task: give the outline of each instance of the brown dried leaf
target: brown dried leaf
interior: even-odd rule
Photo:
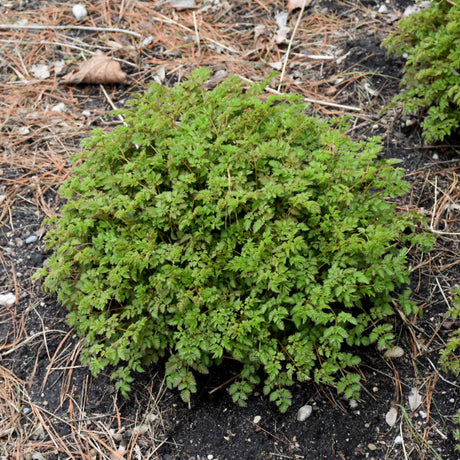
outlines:
[[[312,0],[288,0],[288,10],[290,14],[293,10],[300,8],[302,8],[305,2],[305,7],[309,7],[312,2]]]
[[[91,59],[82,63],[78,72],[72,72],[63,77],[62,82],[67,83],[75,84],[82,83],[101,84],[122,83],[126,82],[127,76],[121,69],[121,67],[119,63],[111,59],[99,50],[98,50]]]

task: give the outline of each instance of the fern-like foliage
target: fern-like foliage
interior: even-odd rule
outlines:
[[[376,160],[381,148],[377,139],[355,143],[343,134],[345,126],[334,129],[326,122],[306,116],[303,102],[296,96],[262,97],[264,84],[245,90],[239,77],[231,77],[210,92],[202,88],[210,73],[199,69],[187,81],[171,89],[155,84],[147,94],[135,98],[128,109],[122,111],[126,124],[105,135],[100,130],[87,140],[71,176],[61,188],[61,195],[68,199],[47,238],[54,251],[40,275],[45,276],[44,286],[70,309],[69,321],[86,340],[84,359],[95,374],[111,364],[118,389],[127,394],[135,372],[141,372],[145,365],[167,354],[166,371],[168,386],[178,388],[186,402],[196,390],[195,372],[204,373],[228,356],[242,363],[241,374],[228,391],[242,405],[263,379],[263,392],[284,411],[290,405],[289,385],[311,380],[336,386],[349,397],[357,397],[360,378],[344,371],[360,362],[350,347],[391,341],[391,327],[380,322],[393,313],[394,290],[409,281],[405,250],[397,245],[402,242],[429,244],[426,234],[414,232],[414,214],[398,214],[390,199],[410,189],[390,160]],[[399,300],[407,314],[418,311],[404,293]]]
[[[424,130],[424,136],[427,142],[442,140],[447,136],[456,132],[460,125],[460,5],[459,1],[443,0],[433,0],[430,6],[398,22],[398,31],[387,38],[383,44],[391,51],[399,55],[407,53],[407,60],[402,81],[404,89],[395,99],[395,103],[401,102],[405,111],[415,113],[421,108],[425,116],[422,126]]]
[[[441,353],[441,363],[445,370],[449,370],[457,376],[460,376],[460,329],[456,329],[453,334],[452,337],[448,340],[447,345]],[[449,312],[449,317],[456,319],[460,318],[460,287],[454,291],[453,303],[454,302],[453,308]],[[455,439],[459,442],[457,445],[457,449],[460,453],[460,429],[457,429],[454,434]],[[454,418],[454,422],[460,425],[460,409]]]

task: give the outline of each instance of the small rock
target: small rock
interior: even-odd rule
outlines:
[[[379,13],[383,14],[388,12],[388,9],[386,5],[383,4],[379,7],[378,12]]]
[[[310,405],[303,405],[299,410],[297,414],[297,420],[300,421],[304,421],[309,417],[311,416],[312,410],[312,406]]]
[[[411,5],[407,7],[403,13],[403,17],[408,17],[415,13],[419,12],[420,11],[424,8],[426,8],[431,5],[431,1],[421,1],[415,5]]]
[[[26,135],[30,134],[30,130],[28,126],[23,126],[18,129],[18,134],[22,135]]]
[[[35,242],[39,239],[38,238],[36,235],[32,235],[28,237],[25,241],[26,244],[30,244]]]
[[[0,306],[12,306],[16,301],[16,297],[15,295],[11,293],[7,293],[7,294],[0,295]]]
[[[43,80],[49,77],[50,77],[50,72],[48,66],[45,64],[35,64],[37,65],[33,65],[29,72],[36,78],[40,80]]]
[[[261,416],[258,415],[254,417],[253,422],[254,424],[258,424],[261,420]]]
[[[391,358],[389,359],[398,358],[404,356],[404,351],[401,347],[397,346],[395,346],[387,351],[384,355],[385,358]]]
[[[377,446],[375,444],[371,443],[369,443],[367,447],[368,447],[369,450],[373,451],[377,450]]]
[[[351,409],[354,409],[358,407],[358,404],[356,400],[352,399],[349,401],[349,405]]]
[[[432,157],[434,160],[438,160],[439,159],[439,155],[436,153],[434,153]]]
[[[391,407],[389,411],[387,413],[385,417],[385,419],[388,425],[391,427],[395,425],[398,415],[398,411],[396,407]]]
[[[401,436],[397,436],[394,440],[394,443],[397,444],[402,444],[403,442],[403,438]]]
[[[88,14],[88,13],[85,6],[81,4],[76,4],[78,5],[74,5],[72,9],[72,12],[74,16],[77,20],[81,20],[85,18]]]
[[[51,110],[52,112],[59,113],[63,113],[67,111],[67,109],[66,105],[62,102],[54,106]]]

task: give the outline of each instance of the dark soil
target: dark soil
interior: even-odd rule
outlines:
[[[460,282],[459,238],[439,238],[437,248],[431,256],[412,253],[414,298],[423,310],[423,317],[410,319],[410,327],[396,314],[393,321],[398,344],[405,352],[404,357],[392,360],[385,359],[382,352],[374,348],[360,350],[363,385],[360,399],[355,406],[331,389],[314,385],[296,385],[291,408],[283,415],[261,394],[252,395],[246,408],[235,406],[227,392],[228,383],[239,371],[237,363],[226,362],[207,376],[198,376],[198,391],[189,407],[182,402],[177,392],[166,390],[162,362],[137,377],[132,396],[126,401],[116,392],[107,374],[93,378],[78,359],[81,343],[65,323],[66,312],[64,307],[41,291],[40,282],[31,278],[49,255],[42,241],[44,214],[37,210],[35,190],[32,185],[17,196],[0,230],[0,293],[14,292],[19,298],[13,307],[0,307],[0,366],[11,371],[24,382],[28,397],[22,400],[17,423],[25,432],[35,426],[34,412],[24,410],[33,406],[41,407],[56,437],[68,442],[73,458],[131,458],[243,460],[248,459],[422,459],[456,460],[452,418],[459,408],[459,382],[438,367],[439,350],[452,333],[452,325],[445,322],[444,314],[449,307],[449,289]],[[442,191],[449,188],[454,173],[460,166],[458,151],[454,146],[423,148],[417,123],[408,123],[412,118],[393,111],[380,115],[380,109],[397,93],[404,60],[386,55],[380,46],[383,33],[363,28],[362,35],[345,43],[346,60],[340,64],[325,65],[324,79],[348,69],[368,73],[367,88],[372,90],[372,98],[359,80],[343,89],[343,104],[367,107],[364,114],[355,118],[349,134],[357,138],[382,135],[385,156],[400,159],[413,186],[411,195],[402,199],[400,206],[416,206],[429,212],[433,205],[433,185],[435,176]],[[11,181],[30,172],[27,168],[8,169],[3,166],[0,175],[0,195],[10,187]],[[359,14],[359,7],[377,9],[380,3],[370,1],[350,11],[350,5],[328,2],[321,5],[338,14]],[[24,458],[19,447],[17,452],[8,451],[10,444],[0,432],[0,459]],[[416,386],[424,399],[420,409],[412,412],[408,405],[408,394]],[[102,457],[93,442],[96,435],[114,450],[124,447],[118,457],[107,453]],[[57,188],[52,186],[43,197],[51,210],[59,207]],[[59,443],[54,450],[47,444],[43,454],[48,458],[69,458]],[[95,100],[102,95],[95,89],[75,88],[75,94]],[[297,421],[297,411],[306,404],[313,406],[312,415],[304,422]],[[398,408],[398,421],[391,428],[384,417],[392,406]],[[50,436],[46,433],[33,438],[34,442],[45,445]],[[389,5],[393,11],[403,11],[408,1]],[[114,100],[126,100],[127,92],[112,91]],[[86,443],[75,435],[82,430],[92,434]],[[21,2],[20,9],[33,8],[34,2]],[[38,236],[36,241],[25,243],[30,236]]]

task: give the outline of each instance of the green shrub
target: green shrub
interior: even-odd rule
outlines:
[[[402,82],[405,88],[393,101],[401,102],[405,111],[415,113],[419,109],[423,109],[425,118],[422,124],[424,131],[424,136],[427,142],[442,140],[448,135],[454,134],[460,125],[460,3],[448,0],[433,0],[430,6],[398,22],[398,31],[388,37],[384,44],[389,50],[400,55],[404,53],[408,55]]]
[[[441,363],[444,369],[445,370],[449,370],[457,376],[460,376],[460,329],[454,330],[454,332],[452,337],[448,340],[446,348],[441,353]],[[457,288],[454,292],[454,306],[449,312],[449,316],[454,319],[460,318],[460,288]],[[453,433],[455,438],[459,443],[456,450],[460,451],[460,428]],[[460,425],[460,409],[454,418],[454,422]]]
[[[398,248],[398,242],[423,243],[426,235],[413,232],[413,214],[397,215],[395,206],[385,199],[406,192],[409,187],[391,161],[375,160],[381,150],[376,140],[354,142],[344,135],[345,126],[334,130],[328,123],[305,116],[303,102],[296,96],[262,98],[264,85],[255,85],[245,92],[240,78],[232,77],[210,92],[201,88],[210,73],[200,69],[186,82],[171,89],[155,84],[147,94],[137,97],[123,113],[126,124],[107,134],[98,131],[87,142],[70,179],[61,187],[61,195],[68,199],[48,236],[49,245],[55,249],[41,275],[46,276],[44,286],[70,309],[69,321],[88,344],[83,359],[95,374],[112,364],[118,389],[127,394],[135,372],[141,372],[147,364],[167,354],[166,372],[168,385],[179,389],[185,402],[196,389],[194,371],[204,373],[227,356],[242,363],[241,375],[229,389],[235,401],[243,404],[263,376],[263,390],[284,411],[290,403],[289,385],[309,380],[334,385],[348,397],[357,397],[359,376],[344,369],[360,362],[349,346],[387,343],[392,338],[390,325],[379,322],[392,313],[392,291],[409,280],[405,249]],[[417,310],[404,291],[399,301],[407,314]]]

